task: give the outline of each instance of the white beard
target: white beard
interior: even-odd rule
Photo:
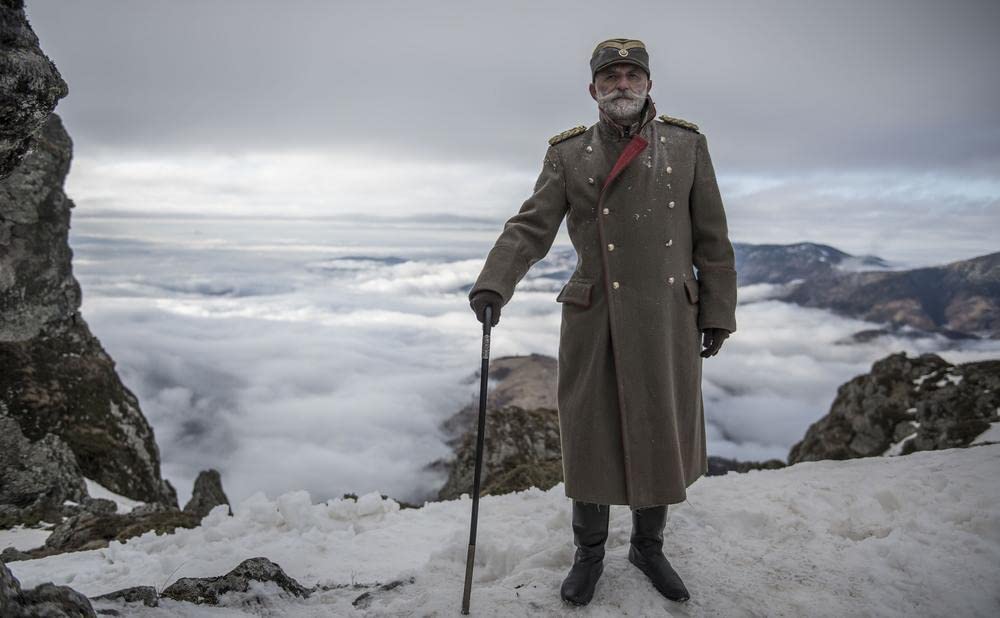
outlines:
[[[634,123],[643,107],[645,102],[645,95],[635,96],[630,92],[620,95],[616,90],[603,98],[598,95],[598,102],[599,108],[613,120],[618,123],[624,126],[628,126]]]

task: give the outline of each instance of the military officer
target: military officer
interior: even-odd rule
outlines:
[[[716,355],[725,339],[736,330],[736,270],[726,217],[705,136],[694,123],[655,113],[647,49],[640,40],[617,38],[600,42],[592,52],[590,94],[597,103],[600,120],[589,127],[578,125],[551,138],[532,194],[504,226],[468,296],[479,321],[485,320],[485,306],[492,306],[493,325],[526,272],[548,252],[564,218],[578,258],[577,267],[556,298],[562,305],[557,392],[565,492],[573,504],[574,562],[561,587],[561,597],[569,603],[588,604],[602,571],[610,504],[630,505],[633,518],[628,557],[669,600],[686,601],[690,594],[662,552],[667,505],[685,501],[687,487],[707,471],[703,399],[701,388],[702,360]]]

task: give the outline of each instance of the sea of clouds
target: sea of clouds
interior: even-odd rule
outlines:
[[[156,433],[165,473],[185,500],[199,469],[219,468],[229,497],[238,502],[260,490],[271,496],[302,488],[318,499],[379,491],[398,499],[419,502],[432,498],[445,478],[425,466],[450,454],[438,425],[464,405],[477,400],[481,332],[465,295],[500,229],[497,224],[445,217],[429,221],[302,218],[87,215],[76,213],[71,231],[75,273],[83,288],[83,315],[114,360],[125,384],[135,392]],[[776,288],[757,284],[739,289],[738,329],[717,356],[704,360],[704,385],[710,454],[745,459],[783,458],[809,425],[827,412],[839,384],[868,371],[873,361],[893,352],[937,352],[953,363],[997,356],[1000,342],[954,344],[938,338],[915,340],[883,338],[864,344],[841,344],[842,338],[874,324],[771,300]],[[534,352],[557,356],[560,309],[554,298],[577,261],[563,229],[548,257],[534,266],[504,310],[491,342],[491,357]]]

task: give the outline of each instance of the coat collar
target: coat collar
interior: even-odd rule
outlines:
[[[640,133],[650,121],[656,117],[656,113],[655,104],[651,97],[647,94],[645,103],[640,113],[640,119],[627,128],[613,121],[604,111],[599,109],[599,113],[600,119],[598,123],[599,130],[611,138],[624,139],[629,138]]]

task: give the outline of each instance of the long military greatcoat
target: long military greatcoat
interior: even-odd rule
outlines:
[[[505,306],[529,268],[547,254],[564,218],[578,257],[576,269],[555,300],[563,304],[558,360],[558,410],[566,496],[581,501],[639,507],[684,502],[687,487],[707,471],[700,329],[715,327],[735,331],[736,271],[724,210],[705,136],[692,123],[664,116],[655,118],[655,104],[648,95],[636,138],[604,116],[589,128],[581,126],[551,138],[533,193],[506,223],[468,297],[485,288],[499,293]]]

